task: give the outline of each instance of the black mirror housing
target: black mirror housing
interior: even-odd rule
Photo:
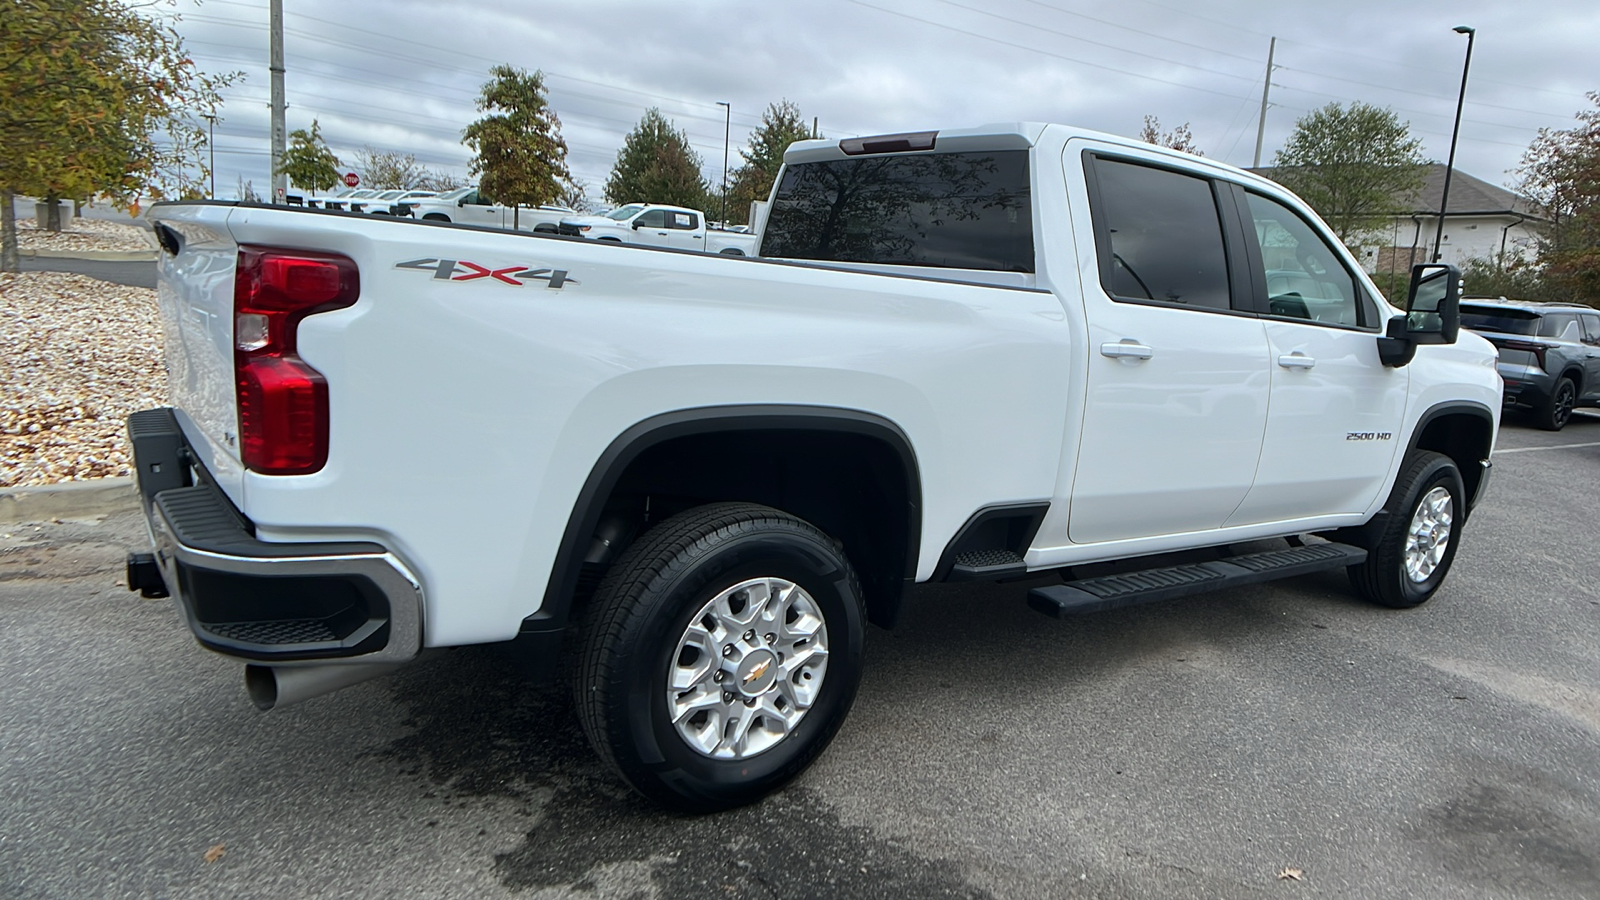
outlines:
[[[1454,344],[1458,338],[1460,325],[1460,299],[1463,292],[1463,279],[1460,271],[1453,265],[1433,263],[1413,266],[1406,307],[1405,338],[1416,344]]]

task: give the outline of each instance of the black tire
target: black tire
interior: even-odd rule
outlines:
[[[430,213],[425,215],[421,218],[425,221],[434,221],[451,222],[450,218],[446,215],[438,213]]]
[[[717,503],[692,509],[662,522],[632,544],[612,567],[593,597],[580,636],[573,683],[576,709],[585,734],[597,753],[635,790],[661,805],[686,812],[708,812],[749,804],[777,788],[805,769],[831,741],[853,704],[862,671],[865,616],[859,583],[846,557],[825,534],[802,520],[768,507],[743,503]],[[694,617],[718,594],[746,580],[775,577],[795,583],[811,597],[826,626],[827,667],[814,701],[792,728],[772,746],[739,759],[717,759],[692,746],[673,724],[666,685],[674,666],[683,666],[679,644]]]
[[[1559,431],[1569,422],[1577,400],[1577,384],[1570,378],[1562,378],[1546,400],[1534,413],[1535,423],[1542,430]]]
[[[1392,608],[1412,608],[1428,600],[1438,589],[1447,575],[1458,547],[1466,507],[1464,485],[1459,471],[1451,458],[1438,452],[1412,451],[1397,479],[1386,506],[1382,525],[1361,542],[1369,552],[1366,563],[1348,568],[1351,584],[1359,595],[1373,603]],[[1407,550],[1413,522],[1423,501],[1436,488],[1441,488],[1449,494],[1449,527],[1443,554],[1420,581],[1407,569]]]
[[[534,226],[532,230],[536,233],[558,233],[559,230],[557,226],[547,223],[541,223]]]

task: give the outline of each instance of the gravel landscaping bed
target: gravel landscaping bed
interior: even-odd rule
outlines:
[[[142,251],[154,249],[153,238],[141,227],[96,219],[63,217],[63,232],[53,233],[38,227],[33,218],[17,219],[19,247],[24,250],[43,251]]]
[[[0,276],[0,383],[6,386],[0,398],[0,487],[42,485],[132,474],[123,418],[131,412],[166,404],[166,378],[162,362],[162,341],[154,290],[117,285],[78,275],[42,272]]]

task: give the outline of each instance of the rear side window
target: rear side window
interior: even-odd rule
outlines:
[[[1019,272],[1032,272],[1035,266],[1027,150],[1005,150],[857,158],[787,165],[773,201],[761,250],[766,257]]]
[[[1211,183],[1204,179],[1160,168],[1099,158],[1092,164],[1098,192],[1093,211],[1101,257],[1101,283],[1109,295],[1118,300],[1153,301],[1220,310],[1231,309],[1231,293],[1221,222]]]
[[[1544,315],[1540,323],[1538,334],[1542,337],[1546,337],[1574,343],[1580,340],[1577,315],[1568,313],[1550,313]]]
[[[1538,314],[1518,310],[1489,307],[1462,305],[1461,310],[1461,326],[1474,331],[1513,335],[1532,336],[1537,333],[1539,320]]]
[[[1585,340],[1590,343],[1600,343],[1600,315],[1582,314],[1581,317],[1585,332]]]

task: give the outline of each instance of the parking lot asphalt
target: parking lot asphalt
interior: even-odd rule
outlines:
[[[1314,576],[1057,623],[1025,608],[1026,585],[930,586],[915,590],[900,629],[869,634],[867,674],[855,709],[828,753],[790,788],[748,809],[695,819],[664,814],[633,798],[590,754],[563,693],[528,684],[513,657],[496,648],[462,649],[380,680],[265,715],[248,705],[238,667],[197,648],[167,601],[141,600],[118,585],[122,552],[144,540],[138,517],[0,527],[0,897],[131,897],[820,897],[1600,897],[1600,595],[1594,553],[1599,543],[1600,417],[1582,414],[1563,433],[1541,433],[1512,422],[1502,429],[1491,493],[1467,526],[1452,576],[1435,600],[1416,610],[1392,612],[1358,603],[1339,576]]]

